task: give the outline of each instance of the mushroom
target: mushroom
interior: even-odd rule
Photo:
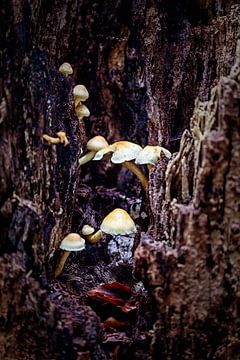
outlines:
[[[64,250],[64,252],[56,268],[55,273],[55,278],[59,276],[61,273],[63,269],[65,263],[68,257],[72,251],[81,251],[85,249],[85,241],[79,234],[75,233],[69,233],[62,241],[60,245],[60,249]]]
[[[76,114],[79,120],[83,119],[84,117],[88,117],[90,116],[90,112],[88,108],[84,105],[80,103],[75,109]]]
[[[161,152],[162,153],[169,159],[171,156],[171,152],[164,148],[159,146],[153,146],[147,145],[149,146],[144,147],[138,154],[135,161],[136,164],[142,164],[140,165],[147,164],[149,170],[151,170],[152,166],[159,160],[160,156]]]
[[[60,132],[56,132],[58,133],[56,134],[60,140],[60,143],[63,143],[65,147],[66,146],[69,144],[69,140],[68,140],[65,132],[63,131],[58,131]]]
[[[86,224],[86,225],[83,226],[81,231],[82,235],[86,236],[90,235],[94,233],[94,228],[91,226]]]
[[[108,143],[103,136],[98,135],[90,139],[87,143],[87,148],[89,151],[88,153],[83,156],[79,159],[79,164],[82,165],[92,160],[96,153],[100,150],[104,148],[108,147]]]
[[[134,173],[139,179],[144,189],[146,190],[148,184],[148,180],[142,171],[138,166],[130,161],[135,159],[138,155],[141,150],[142,152],[142,148],[140,145],[127,141],[118,141],[101,150],[97,152],[93,159],[94,160],[102,160],[103,156],[109,153],[113,152],[111,159],[112,162],[116,164],[120,164]]]
[[[59,70],[63,75],[67,76],[72,74],[73,72],[72,66],[68,63],[66,62],[62,64],[59,68]]]
[[[95,243],[99,241],[102,237],[104,233],[109,234],[114,236],[119,235],[129,235],[135,233],[137,230],[134,222],[128,213],[124,210],[120,208],[116,208],[105,217],[100,226],[100,230],[99,230],[94,234],[88,236],[88,241],[91,243]]]
[[[67,146],[69,143],[69,141],[66,136],[66,133],[62,131],[61,131],[57,133],[57,138],[49,136],[50,135],[45,134],[42,136],[44,140],[45,140],[50,143],[55,144],[61,143],[65,145],[63,146]]]
[[[89,94],[85,86],[83,85],[76,85],[73,89],[74,100],[75,102],[75,107],[82,102],[86,101],[88,99],[89,95]]]

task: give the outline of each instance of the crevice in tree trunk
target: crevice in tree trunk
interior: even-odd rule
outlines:
[[[237,333],[239,326],[239,185],[239,52],[235,55],[239,29],[240,8],[238,2],[221,0],[175,1],[110,1],[9,1],[3,0],[0,9],[0,171],[0,352],[4,359],[109,359],[114,358],[154,359],[160,356],[164,359],[237,359],[240,345]],[[102,134],[110,143],[120,140],[132,141],[144,146],[148,144],[165,146],[174,154],[169,162],[163,156],[150,172],[148,194],[144,193],[137,179],[127,170],[108,161],[90,162],[80,167],[77,161],[86,149],[87,139]],[[139,227],[135,239],[107,237],[96,245],[87,244],[85,251],[71,255],[60,278],[54,280],[54,271],[61,255],[58,244],[69,231],[79,232],[86,222],[98,229],[103,219],[114,207],[121,207],[129,212]],[[127,316],[114,309],[102,308],[87,296],[87,291],[98,285],[116,280],[131,286],[136,311]],[[72,89],[78,83],[84,84],[91,95],[86,103],[91,113],[90,118],[79,121],[75,113]],[[128,324],[127,328],[106,330],[103,325],[110,310]],[[56,136],[57,131],[65,131],[70,142],[68,146],[49,144],[43,140],[42,135]],[[69,77],[63,76],[57,69],[65,61],[70,62],[75,72]],[[121,258],[126,252],[129,256],[126,262]]]

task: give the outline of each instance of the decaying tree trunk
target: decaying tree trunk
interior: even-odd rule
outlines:
[[[205,102],[197,101],[191,123],[191,133],[187,129],[183,134],[179,152],[169,164],[166,171],[165,186],[166,192],[160,201],[156,204],[151,188],[157,191],[155,181],[156,173],[163,170],[160,162],[154,170],[150,187],[153,211],[158,214],[159,223],[155,223],[162,235],[162,241],[158,243],[156,237],[145,237],[135,253],[137,272],[150,290],[157,309],[158,317],[155,324],[155,331],[152,348],[156,358],[161,354],[162,359],[239,359],[240,348],[239,327],[239,303],[240,285],[239,281],[240,263],[240,211],[239,207],[240,197],[239,187],[240,143],[239,93],[240,87],[240,43],[239,41],[236,62],[229,77],[223,77],[217,86],[213,88],[210,100]]]
[[[177,359],[238,359],[240,350],[239,336],[240,198],[240,141],[239,137],[240,49],[235,57],[239,28],[240,6],[238,1],[219,1],[199,0],[195,2],[175,0],[125,1],[87,1],[82,0],[52,1],[3,0],[0,6],[0,179],[0,354],[3,359],[69,359],[148,358]],[[69,260],[69,274],[82,281],[73,287],[52,277],[59,254],[58,248],[61,238],[70,231],[79,232],[84,222],[98,226],[102,219],[114,206],[122,207],[130,212],[142,232],[140,242],[135,253],[135,275],[143,281],[152,301],[153,332],[151,321],[143,324],[143,310],[138,311],[139,319],[135,323],[133,336],[122,333],[121,346],[117,342],[112,349],[107,344],[100,318],[85,299],[84,291],[101,282],[127,277],[112,271],[101,258],[104,247],[88,247],[85,257],[76,256]],[[160,144],[175,152],[168,164],[162,157],[152,170],[147,197],[142,193],[139,184],[131,174],[106,162],[90,164],[80,170],[78,160],[88,138],[100,134],[110,142],[125,139],[141,144]],[[74,112],[72,89],[76,83],[84,83],[91,94],[87,104],[91,112],[91,118],[80,122]],[[43,133],[53,136],[59,131],[66,131],[70,145],[51,145],[43,141]],[[64,61],[70,62],[74,69],[73,77],[65,77],[57,70]]]

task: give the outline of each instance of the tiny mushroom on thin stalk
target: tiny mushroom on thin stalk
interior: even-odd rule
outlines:
[[[63,269],[65,263],[68,257],[72,251],[81,251],[85,249],[85,239],[82,238],[79,234],[75,233],[69,233],[62,241],[60,245],[60,249],[64,250],[64,252],[56,268],[55,273],[55,278],[59,276],[61,273]]]
[[[83,119],[84,117],[88,117],[90,116],[90,112],[88,108],[83,104],[79,104],[75,109],[76,114],[79,120]]]
[[[103,136],[98,135],[90,139],[87,143],[87,148],[89,151],[83,156],[79,159],[79,164],[82,165],[92,160],[96,153],[100,150],[107,147],[108,146],[108,142],[106,140]]]
[[[97,152],[93,159],[94,160],[100,160],[107,154],[112,152],[113,154],[111,158],[111,161],[116,164],[120,164],[131,171],[137,176],[141,183],[144,189],[146,190],[148,183],[148,181],[145,175],[140,168],[130,161],[134,160],[142,149],[140,145],[127,141],[118,141],[101,150]]]
[[[89,94],[85,86],[83,85],[76,85],[73,89],[73,93],[74,97],[75,107],[77,107],[79,103],[80,104],[88,99],[89,95]]]
[[[67,76],[73,74],[73,70],[71,65],[68,63],[67,62],[63,63],[59,68],[59,70],[63,75]]]
[[[153,146],[147,145],[149,146],[144,147],[138,154],[135,161],[137,163],[135,164],[140,164],[142,165],[147,164],[149,171],[150,171],[153,165],[159,160],[160,156],[161,152],[162,153],[169,159],[171,156],[171,152],[164,148],[159,146]]]
[[[113,235],[111,236],[122,235],[127,235],[134,234],[137,230],[134,222],[128,213],[124,210],[120,208],[116,208],[105,217],[100,226],[100,230],[93,234],[88,236],[88,241],[91,243],[95,243],[99,241],[102,237],[103,233]]]
[[[63,146],[67,146],[69,144],[69,140],[68,140],[65,132],[61,131],[60,131],[55,135],[59,136],[57,138],[49,136],[50,135],[45,134],[42,136],[44,140],[48,142],[53,144],[57,144],[61,143],[65,145]]]
[[[95,230],[94,229],[93,227],[87,224],[83,226],[81,230],[81,232],[83,236],[87,236],[93,234]]]

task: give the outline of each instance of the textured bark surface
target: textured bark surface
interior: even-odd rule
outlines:
[[[184,132],[178,154],[169,162],[166,173],[166,193],[153,205],[158,215],[160,232],[164,235],[166,241],[158,242],[146,234],[135,253],[136,271],[150,290],[158,313],[152,345],[153,357],[167,359],[239,359],[240,348],[239,325],[240,285],[239,281],[240,263],[240,208],[240,180],[239,176],[240,158],[240,43],[239,40],[236,62],[232,69],[229,77],[223,77],[217,86],[212,90],[210,100],[205,102],[197,101],[191,123],[191,131]],[[151,186],[156,187],[155,177],[158,169],[162,170],[160,163],[152,176]]]
[[[239,259],[237,252],[239,237],[239,174],[236,169],[239,162],[239,129],[237,103],[239,96],[238,70],[228,78],[223,78],[207,103],[212,88],[222,76],[227,76],[234,63],[236,43],[239,33],[240,6],[238,1],[210,0],[189,1],[145,0],[91,1],[83,0],[25,1],[3,0],[0,7],[0,232],[0,352],[3,359],[87,359],[156,357],[160,353],[168,359],[186,358],[233,359],[238,349],[237,335],[239,311]],[[103,217],[115,207],[126,208],[139,225],[146,235],[137,251],[136,268],[152,298],[154,307],[152,314],[146,294],[127,332],[104,334],[98,310],[86,300],[85,292],[102,282],[118,280],[136,288],[136,281],[131,275],[132,265],[115,263],[108,254],[106,241],[96,247],[88,246],[83,256],[71,256],[60,281],[53,280],[53,271],[59,256],[58,246],[63,236],[70,231],[79,231],[84,223],[99,225]],[[100,134],[106,136],[109,142],[125,139],[144,145],[157,143],[179,152],[168,165],[164,158],[151,170],[149,191],[146,197],[132,173],[108,162],[88,164],[79,170],[77,161],[88,138]],[[91,95],[86,104],[92,113],[89,119],[79,122],[73,108],[72,87],[79,82],[85,84]],[[46,144],[42,138],[43,133],[54,136],[60,130],[67,131],[69,146]],[[60,75],[58,68],[65,60],[72,64],[75,72],[71,78]],[[151,347],[151,320],[155,318],[155,329]]]

